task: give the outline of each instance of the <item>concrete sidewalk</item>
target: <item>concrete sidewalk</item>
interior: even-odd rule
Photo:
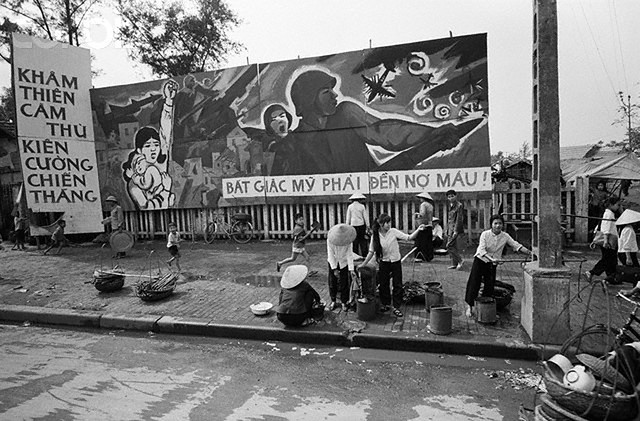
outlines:
[[[492,325],[480,324],[465,316],[463,297],[474,246],[467,250],[465,267],[460,271],[446,269],[451,264],[446,256],[437,257],[431,263],[415,263],[409,258],[403,265],[404,281],[438,281],[443,284],[445,304],[453,308],[453,332],[445,337],[433,334],[428,331],[429,314],[421,303],[403,305],[404,318],[397,318],[391,314],[380,314],[371,322],[358,321],[355,312],[325,311],[325,318],[314,326],[302,329],[284,328],[273,313],[264,317],[256,317],[249,311],[249,305],[261,301],[278,302],[280,274],[275,271],[275,261],[290,255],[290,241],[256,242],[241,245],[225,240],[217,240],[213,244],[182,242],[183,275],[173,296],[159,302],[144,302],[135,295],[136,275],[167,270],[165,240],[138,243],[125,259],[115,261],[110,258],[110,251],[93,244],[64,249],[60,256],[43,256],[33,248],[26,252],[8,250],[0,253],[2,264],[0,284],[0,320],[6,321],[122,329],[252,339],[352,346],[525,359],[539,359],[542,346],[532,343],[520,325],[520,303],[522,288],[522,269],[519,263],[508,263],[498,267],[498,279],[516,286],[515,298],[505,312],[500,312],[498,322]],[[588,264],[570,263],[575,272],[572,285],[573,300],[567,308],[571,313],[572,329],[577,332],[585,325],[606,321],[607,313],[618,326],[627,309],[618,307],[614,299],[607,300],[601,288],[593,288],[578,280],[578,272],[590,268],[599,256],[585,249]],[[317,275],[308,279],[324,300],[329,301],[327,281],[326,244],[323,240],[309,241],[307,248],[311,256],[310,270],[318,271]],[[101,293],[90,283],[94,268],[110,268],[115,262],[128,273],[123,290],[112,293]],[[407,252],[412,246],[404,244],[401,251]],[[148,258],[150,250],[156,251]]]

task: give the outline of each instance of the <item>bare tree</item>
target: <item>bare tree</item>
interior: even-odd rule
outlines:
[[[617,111],[620,116],[611,124],[625,126],[627,130],[627,138],[625,142],[627,147],[631,150],[636,152],[640,151],[640,128],[638,124],[640,117],[640,105],[632,101],[631,95],[627,95],[626,100],[623,92],[619,92],[620,104]]]
[[[0,27],[2,48],[0,50],[0,55],[5,61],[10,62],[8,43],[10,32],[21,32],[51,40],[65,42],[71,45],[79,45],[82,33],[81,29],[84,20],[96,5],[102,2],[102,0],[6,0],[0,4],[0,17],[5,19]]]

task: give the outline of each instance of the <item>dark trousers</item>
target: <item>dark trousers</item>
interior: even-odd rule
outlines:
[[[402,267],[401,262],[402,261],[390,262],[380,261],[377,277],[381,303],[387,305],[391,304],[390,283],[392,279],[393,291],[393,307],[398,308],[402,305],[403,290]]]
[[[631,259],[633,268],[634,267],[640,267],[640,265],[637,257],[637,253],[631,253]],[[626,266],[627,261],[626,254],[627,253],[621,252],[623,253],[618,253],[618,258],[622,264]]]
[[[328,263],[328,282],[329,290],[331,301],[336,301],[337,296],[339,291],[341,302],[346,304],[349,300],[349,288],[350,284],[349,279],[349,272],[348,267],[343,268],[339,268],[339,278],[336,278],[333,270]]]
[[[616,273],[617,259],[617,250],[613,248],[605,248],[600,246],[602,257],[595,265],[591,271],[591,273],[597,276],[601,275],[604,271],[608,277],[614,277]]]
[[[366,233],[366,228],[365,224],[360,226],[354,226],[356,233],[356,237],[353,243],[353,252],[365,258],[368,253],[368,245],[367,241],[365,237]]]
[[[495,281],[496,279],[496,265],[489,263],[483,261],[475,256],[469,276],[466,289],[465,297],[465,301],[468,305],[473,306],[475,305],[475,301],[478,296],[481,284],[484,284],[482,296],[489,297],[493,297]]]
[[[446,249],[451,258],[453,265],[457,265],[463,261],[462,257],[459,251],[459,244],[461,240],[461,234],[457,233],[449,237],[447,243]]]
[[[312,317],[312,310],[315,299],[313,293],[307,292],[304,297],[305,308],[308,312],[296,314],[281,313],[277,313],[277,317],[280,322],[287,326],[296,327],[301,325],[307,319]]]
[[[433,252],[434,248],[433,249],[432,234],[433,230],[432,227],[427,227],[423,230],[420,230],[415,240],[414,245],[417,249],[415,254],[416,258],[420,258],[426,261],[432,261],[434,256]]]

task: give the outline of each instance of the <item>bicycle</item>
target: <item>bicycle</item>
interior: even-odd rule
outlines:
[[[629,343],[640,341],[640,332],[637,327],[640,326],[640,302],[626,296],[618,292],[615,297],[633,306],[623,325],[618,328],[602,323],[592,325],[573,335],[566,341],[561,350],[563,354],[567,353],[571,347],[575,349],[569,354],[574,354],[587,351],[590,353],[603,355],[608,352],[618,349],[622,346]],[[634,329],[634,324],[638,324]]]
[[[231,222],[227,222],[225,219],[224,214],[216,213],[212,222],[209,222],[204,232],[204,239],[207,244],[211,244],[217,235],[225,235],[238,243],[247,243],[253,238],[254,232],[254,228],[251,222],[251,218],[249,214],[241,213],[237,213],[231,216]]]

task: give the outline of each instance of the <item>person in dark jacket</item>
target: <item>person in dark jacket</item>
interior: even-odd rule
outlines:
[[[293,265],[286,268],[281,279],[281,290],[279,298],[279,304],[276,310],[277,317],[285,326],[300,327],[306,327],[316,322],[312,317],[312,309],[314,304],[320,302],[320,297],[316,290],[308,283],[305,280],[308,273],[308,268],[303,265]]]

